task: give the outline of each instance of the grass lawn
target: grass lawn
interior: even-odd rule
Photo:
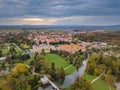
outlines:
[[[7,46],[5,47],[0,48],[2,50],[3,56],[6,56],[9,51]],[[14,46],[15,49],[17,53],[21,52],[19,49]],[[12,45],[9,45],[9,47],[12,47]]]
[[[4,48],[1,48],[3,56],[6,56],[8,52],[9,51],[7,47],[2,47]]]
[[[56,54],[47,53],[46,56],[46,57],[50,64],[50,66],[52,62],[54,62],[56,67],[57,68],[61,68],[61,67],[65,68],[69,66],[70,65],[65,59],[60,56]],[[75,71],[76,67],[75,69],[75,66],[70,67],[69,69],[65,70],[65,71],[67,75],[70,74]]]
[[[17,53],[23,52],[21,51],[14,45],[12,45],[15,49]]]
[[[14,47],[17,53],[21,52],[18,48]]]
[[[68,75],[75,71],[76,69],[76,67],[74,66],[70,67],[69,69],[65,70],[66,74]]]
[[[92,84],[92,90],[109,90],[109,89],[106,83],[105,83],[100,77],[97,81]],[[87,74],[88,73],[84,73],[83,78],[87,80],[91,81],[95,78],[97,78],[95,76]],[[113,87],[112,90],[115,90]]]

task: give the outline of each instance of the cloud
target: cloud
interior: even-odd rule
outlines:
[[[23,24],[30,25],[41,25],[39,24],[45,25],[54,24],[52,23],[56,22],[57,19],[49,18],[43,18],[45,19],[41,18],[2,18],[4,19],[0,19],[4,21],[4,23],[2,23],[0,23],[4,25],[5,22],[5,24],[11,25],[8,23],[12,22],[13,26],[15,24],[19,25]]]
[[[21,19],[25,18],[32,18],[31,20],[25,20],[26,24],[30,22],[32,22],[32,19],[35,18],[39,18],[37,22],[37,19],[36,22],[40,23],[39,20],[40,19],[46,20],[46,18],[52,22],[50,23],[54,23],[56,19],[61,23],[63,22],[60,21],[64,18],[64,22],[63,23],[66,22],[66,24],[69,20],[69,19],[73,22],[81,23],[80,22],[81,20],[82,19],[82,22],[86,22],[86,20],[87,19],[88,19],[87,21],[91,21],[91,19],[93,19],[92,21],[96,20],[100,20],[96,17],[102,17],[100,16],[107,18],[107,16],[113,17],[111,18],[115,20],[114,21],[113,23],[118,23],[119,17],[116,18],[118,18],[117,21],[115,16],[119,16],[120,14],[120,4],[119,6],[120,0],[0,0],[0,23],[7,22],[5,23],[9,23],[6,21],[13,21],[13,23],[16,21],[12,19],[15,18],[23,20]],[[81,17],[83,18],[80,18],[77,21],[76,17]],[[74,17],[74,20],[73,20],[69,17]],[[10,19],[12,20],[5,20],[7,19],[11,18]],[[82,16],[87,17],[87,18],[86,19]],[[54,20],[51,20],[51,18],[54,18]],[[111,20],[107,19],[106,20],[110,21]],[[91,17],[92,18],[88,18],[89,17]],[[104,19],[100,19],[102,20],[104,20]],[[92,17],[94,17],[96,18],[93,18]],[[105,21],[100,21],[103,22]]]
[[[119,20],[120,22],[120,20],[119,16],[114,16],[116,17],[110,16],[73,16],[75,17],[70,17],[54,18],[33,18],[35,17],[27,18],[3,18],[0,20],[5,21],[1,23],[0,21],[0,24],[4,25],[5,24],[9,25],[11,24],[15,25],[13,24],[19,25],[23,24],[28,25],[60,25],[58,24],[63,25],[109,25],[113,24],[114,21],[114,24],[120,24]]]
[[[82,15],[120,15],[119,8],[120,10],[120,4],[119,6],[120,0],[73,0],[75,1],[71,0],[2,0],[0,3],[0,11],[1,16],[0,17],[20,17],[29,15],[41,17],[66,17]]]

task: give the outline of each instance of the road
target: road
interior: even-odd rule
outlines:
[[[2,57],[1,56],[0,61],[2,61],[6,60],[7,57]]]
[[[55,90],[61,90],[51,81],[48,77],[49,81],[49,82],[52,86],[53,88],[54,86]],[[43,76],[47,78],[47,76],[45,75]]]

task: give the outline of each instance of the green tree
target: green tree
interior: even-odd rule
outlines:
[[[66,74],[65,73],[64,68],[62,66],[58,72],[58,76],[60,79],[64,79]]]
[[[111,70],[109,69],[104,76],[104,79],[107,84],[108,84],[109,90],[111,90],[111,87],[115,85],[114,84],[116,79],[111,73]]]
[[[45,55],[45,51],[46,50],[42,49],[42,54]]]
[[[32,70],[36,70],[33,72],[44,73],[47,71],[48,67],[48,62],[45,57],[46,56],[41,55],[38,54],[35,59],[35,60],[32,61],[32,64],[34,65],[32,65],[34,69]]]
[[[2,55],[2,50],[0,50],[0,57],[2,57],[3,53]]]
[[[76,80],[77,81],[70,86],[70,90],[91,90],[91,83],[82,78],[78,77],[77,76]]]
[[[56,71],[55,67],[55,63],[53,61],[51,64],[51,69],[52,71]]]

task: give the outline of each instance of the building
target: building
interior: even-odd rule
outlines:
[[[33,45],[33,48],[30,50],[35,53],[35,52],[40,53],[41,53],[43,49],[45,52],[50,52],[50,49],[54,50],[56,48],[52,45],[42,44],[40,45]]]
[[[45,84],[44,85],[49,83],[49,79],[46,77],[44,77],[39,80],[43,83],[41,84]]]
[[[58,48],[56,49],[64,51],[71,53],[75,53],[75,52],[80,50],[84,52],[85,50],[86,52],[86,48],[85,47],[81,45],[73,44],[68,45],[66,44],[67,45],[62,45],[58,46]]]

